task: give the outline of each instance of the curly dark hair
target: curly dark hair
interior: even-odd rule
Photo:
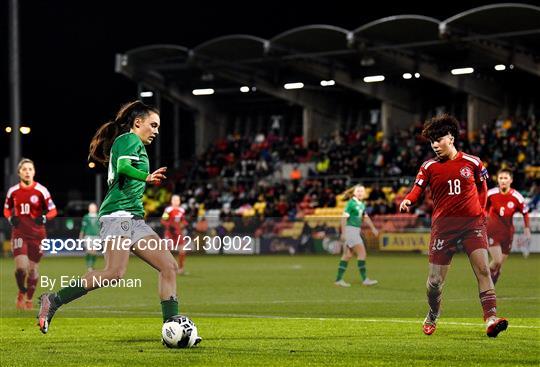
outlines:
[[[422,133],[423,137],[431,141],[435,141],[439,139],[439,138],[448,134],[452,135],[456,140],[459,136],[459,124],[456,118],[450,115],[446,114],[442,114],[434,117],[425,123]]]

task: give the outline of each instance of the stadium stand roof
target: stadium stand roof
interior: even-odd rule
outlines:
[[[434,88],[451,88],[496,104],[504,100],[504,91],[524,83],[537,83],[540,76],[540,7],[526,4],[502,3],[473,8],[443,20],[421,15],[400,15],[381,18],[350,30],[331,25],[308,25],[286,31],[267,40],[251,35],[231,35],[212,39],[192,48],[175,45],[153,45],[130,50],[117,56],[116,70],[137,82],[160,91],[163,96],[171,98],[193,108],[211,108],[209,101],[196,100],[191,93],[192,89],[212,87],[223,98],[238,98],[240,85],[256,86],[258,91],[303,106],[311,106],[324,113],[332,114],[332,97],[321,96],[320,80],[336,80],[336,86],[332,93],[357,91],[368,97],[388,102],[409,110],[417,97]],[[475,77],[457,77],[450,74],[450,68],[475,67]],[[302,81],[307,87],[293,92],[283,90],[283,83]],[[513,65],[512,79],[493,69],[495,64]],[[385,83],[364,83],[363,76],[385,74]],[[402,77],[403,73],[421,74],[419,80],[405,81]]]

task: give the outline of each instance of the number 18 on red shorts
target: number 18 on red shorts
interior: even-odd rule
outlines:
[[[442,265],[450,265],[453,255],[458,251],[458,245],[462,246],[468,256],[474,251],[481,248],[488,249],[488,244],[486,226],[484,225],[480,225],[473,228],[469,228],[457,231],[448,232],[444,232],[436,230],[432,230],[429,251],[429,261],[431,264]]]

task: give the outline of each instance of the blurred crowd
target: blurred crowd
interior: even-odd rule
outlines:
[[[352,177],[384,177],[411,174],[425,158],[431,154],[431,149],[420,139],[421,124],[416,125],[407,131],[402,131],[391,139],[385,139],[382,132],[368,124],[361,128],[348,131],[339,131],[315,141],[309,142],[305,148],[302,136],[281,136],[277,130],[270,131],[266,136],[262,133],[250,138],[232,134],[219,140],[197,159],[189,178],[196,180],[205,180],[217,177],[228,178],[255,178],[264,177],[280,169],[283,164],[290,163],[298,164],[313,163],[309,176],[330,175],[346,175]]]

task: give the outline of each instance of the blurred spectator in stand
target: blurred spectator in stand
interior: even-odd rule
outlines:
[[[540,200],[540,179],[536,179],[531,186],[527,194],[528,197],[530,197],[530,201],[528,205],[531,210],[532,211],[536,211],[540,212],[540,208],[539,204]]]
[[[202,244],[204,243],[203,238],[203,237],[207,235],[209,227],[208,222],[205,216],[202,216],[195,225],[195,233],[199,238],[199,243]]]
[[[296,164],[291,171],[290,174],[290,178],[293,184],[293,187],[296,189],[298,186],[302,177],[302,173],[298,166]]]
[[[301,253],[313,253],[314,251],[313,245],[312,230],[310,226],[309,226],[307,222],[304,222],[304,225],[300,236],[299,241],[298,251]]]
[[[318,175],[322,175],[326,173],[328,170],[330,166],[330,160],[328,156],[326,155],[324,155],[317,161],[316,166],[316,171]]]
[[[281,217],[286,216],[289,208],[289,205],[286,200],[286,196],[284,195],[280,195],[280,198],[276,206],[276,209],[279,214]]]
[[[257,202],[253,205],[253,209],[254,209],[257,216],[262,217],[264,216],[265,210],[266,209],[267,203],[265,200],[263,195],[262,194],[258,196],[258,198]]]
[[[232,222],[233,220],[233,214],[231,210],[231,206],[230,203],[224,203],[221,211],[220,212],[220,221],[223,222]]]
[[[386,203],[386,197],[384,193],[381,189],[379,183],[375,183],[368,197],[368,207],[366,211],[369,215],[386,214],[387,210]]]
[[[303,138],[292,131],[281,131],[280,116],[274,116],[275,127],[268,132],[261,130],[252,136],[243,136],[237,132],[218,140],[192,163],[188,164],[181,174],[170,174],[175,178],[173,186],[165,191],[150,186],[145,194],[145,207],[148,213],[155,213],[161,206],[165,196],[172,191],[181,193],[188,214],[194,221],[204,210],[219,209],[226,203],[230,203],[228,215],[261,215],[280,218],[286,217],[291,221],[312,213],[317,207],[336,207],[336,195],[344,191],[350,177],[383,177],[392,181],[392,191],[375,186],[368,198],[372,215],[394,212],[395,204],[403,194],[400,188],[403,178],[414,176],[420,164],[433,157],[433,152],[421,137],[422,123],[418,121],[407,128],[398,131],[392,136],[385,136],[377,126],[369,123],[344,131],[335,131],[304,146]],[[528,188],[532,208],[538,207],[540,185],[538,181],[540,166],[540,125],[532,114],[528,117],[507,117],[485,122],[478,131],[466,131],[466,122],[462,120],[460,134],[470,136],[459,147],[479,156],[484,162],[489,172],[493,174],[500,168],[510,164],[515,168],[516,189],[526,195]],[[416,212],[429,220],[432,207],[429,195],[425,195],[425,200],[416,208]],[[281,166],[291,163],[295,166],[289,177],[280,177]],[[308,162],[311,170],[307,180],[297,165],[302,162]],[[342,175],[349,178],[326,178],[334,175]]]

